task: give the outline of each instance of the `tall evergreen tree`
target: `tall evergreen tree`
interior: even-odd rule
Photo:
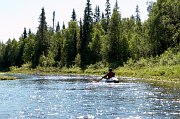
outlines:
[[[140,14],[139,7],[137,4],[136,9],[136,21],[142,20],[140,18]]]
[[[89,53],[88,44],[91,40],[91,34],[92,28],[93,18],[92,14],[93,16],[91,5],[90,0],[87,0],[87,2],[84,12],[83,28],[83,38],[81,42],[81,55],[80,53],[81,57],[81,60],[82,66],[86,66],[84,65],[88,64],[88,60],[90,56],[88,55]]]
[[[56,32],[59,32],[60,30],[59,20],[56,27]]]
[[[71,16],[72,20],[72,21],[76,21],[77,20],[76,17],[76,13],[74,8],[73,7],[72,18]]]
[[[100,11],[99,6],[96,6],[94,16],[94,22],[99,22],[100,20]]]
[[[105,12],[106,22],[107,26],[108,26],[111,15],[111,7],[110,2],[111,1],[107,0],[106,1],[105,7],[106,5]],[[107,28],[106,31],[107,33]]]
[[[79,30],[80,28],[79,35],[79,42],[77,44],[77,51],[79,54],[79,55],[83,54],[81,53],[83,52],[81,46],[82,48],[83,35],[83,27],[82,20],[80,18],[79,25]],[[80,57],[81,57],[82,56],[80,56]]]
[[[116,1],[114,9],[116,10],[120,9],[119,8],[117,0]]]
[[[122,38],[122,32],[121,17],[119,12],[117,8],[119,7],[117,6],[115,6],[114,10],[113,8],[113,12],[109,25],[108,36],[108,40],[107,44],[108,42],[107,53],[108,59],[107,59],[110,65],[114,67],[121,65],[123,65],[124,60],[127,59],[127,55],[124,54],[127,53],[128,48],[127,47],[127,41]]]
[[[32,33],[30,27],[29,30],[28,35],[31,35]]]
[[[66,29],[64,21],[63,24],[62,28],[65,29]]]
[[[35,51],[33,58],[32,66],[35,67],[39,65],[40,61],[41,54],[42,55],[47,56],[48,54],[49,44],[47,34],[47,25],[46,21],[45,12],[44,8],[42,8],[42,11],[40,15],[40,21],[39,21],[40,23],[36,34],[36,38]]]
[[[55,25],[55,10],[53,13],[53,23],[52,32],[54,32],[54,31],[55,27],[54,29]]]
[[[26,28],[24,28],[23,37],[23,39],[27,38],[27,35]]]

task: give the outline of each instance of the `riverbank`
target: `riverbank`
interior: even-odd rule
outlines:
[[[116,72],[116,77],[117,75],[120,79],[123,77],[133,77],[139,79],[135,81],[138,81],[155,85],[157,85],[163,87],[172,87],[170,88],[176,87],[180,88],[180,65],[176,65],[172,66],[161,66],[143,67],[119,67],[113,70]],[[63,68],[51,67],[38,67],[35,69],[31,69],[27,66],[20,67],[22,68],[11,67],[11,71],[6,73],[19,73],[26,74],[45,75],[60,75],[64,74],[71,75],[89,75],[102,76],[107,73],[108,68],[106,67],[97,68],[93,67],[82,70],[81,68],[75,67],[68,68],[64,67]]]
[[[140,68],[134,67],[135,68],[129,67],[119,67],[113,70],[116,72],[116,76],[128,77],[145,78],[157,79],[166,80],[180,80],[180,65],[177,65],[173,66],[163,66],[145,67],[138,67]],[[83,75],[103,75],[107,73],[108,69],[108,67],[98,68],[88,68],[84,70],[80,69],[82,68],[76,67],[67,68],[65,67],[61,68],[53,67],[38,67],[35,69],[24,67],[18,68],[15,67],[11,68],[9,72],[6,73],[14,73],[33,74],[43,75],[60,74],[73,74],[78,75],[76,74]]]
[[[136,67],[132,68],[126,67],[120,67],[115,70],[117,71],[116,73],[117,75],[129,77],[134,77],[138,79],[136,81],[147,83],[152,85],[157,86],[168,88],[175,88],[180,89],[180,65],[174,65],[172,66],[161,66],[143,67]]]
[[[0,73],[0,80],[15,80],[16,78],[17,77],[9,76],[5,76],[5,73]]]

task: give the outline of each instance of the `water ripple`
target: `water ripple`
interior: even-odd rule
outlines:
[[[180,112],[180,101],[179,90],[172,92],[163,89],[158,87],[154,87],[146,84],[140,83],[136,83],[128,82],[124,81],[117,84],[100,82],[96,83],[92,82],[94,78],[98,78],[100,77],[72,76],[46,76],[26,75],[22,75],[18,74],[21,80],[11,81],[2,81],[0,84],[0,108],[0,118],[5,119],[43,119],[41,118],[50,119],[56,119],[58,118],[67,119],[129,119],[159,118],[179,118]]]

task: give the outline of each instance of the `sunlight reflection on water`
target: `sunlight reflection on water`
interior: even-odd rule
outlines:
[[[0,118],[9,119],[32,119],[44,118],[55,119],[94,119],[131,119],[154,118],[178,118],[180,114],[180,101],[179,93],[169,93],[162,89],[163,88],[153,87],[143,83],[121,82],[116,84],[114,83],[108,83],[100,82],[96,83],[92,82],[93,79],[99,77],[72,76],[49,76],[23,75],[20,80],[12,81],[0,81],[0,96]]]

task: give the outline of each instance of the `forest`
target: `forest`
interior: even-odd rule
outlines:
[[[180,64],[180,50],[179,46],[180,40],[180,4],[179,0],[157,0],[157,2],[149,2],[147,7],[148,13],[148,19],[142,23],[141,19],[138,4],[135,9],[136,15],[126,18],[122,18],[119,9],[118,2],[116,1],[115,5],[112,6],[108,0],[105,2],[106,9],[101,11],[98,5],[93,11],[92,5],[90,0],[87,0],[84,11],[83,17],[77,21],[75,9],[72,10],[71,20],[68,22],[68,26],[60,26],[58,21],[57,23],[54,22],[55,16],[55,10],[53,13],[53,25],[49,27],[47,25],[45,12],[45,8],[43,8],[39,16],[39,25],[36,33],[32,33],[29,28],[29,32],[25,27],[20,38],[18,39],[9,39],[6,43],[0,42],[0,70],[7,69],[13,66],[20,67],[25,64],[29,64],[30,68],[36,68],[37,66],[44,67],[65,67],[69,68],[73,66],[85,69],[87,66],[96,64],[100,67],[111,67],[115,68],[129,64],[133,62],[137,62],[143,59],[150,59],[159,57],[160,62],[166,64],[173,59],[173,63],[169,65]],[[164,59],[167,54],[171,54],[171,58],[166,58],[167,62]]]

